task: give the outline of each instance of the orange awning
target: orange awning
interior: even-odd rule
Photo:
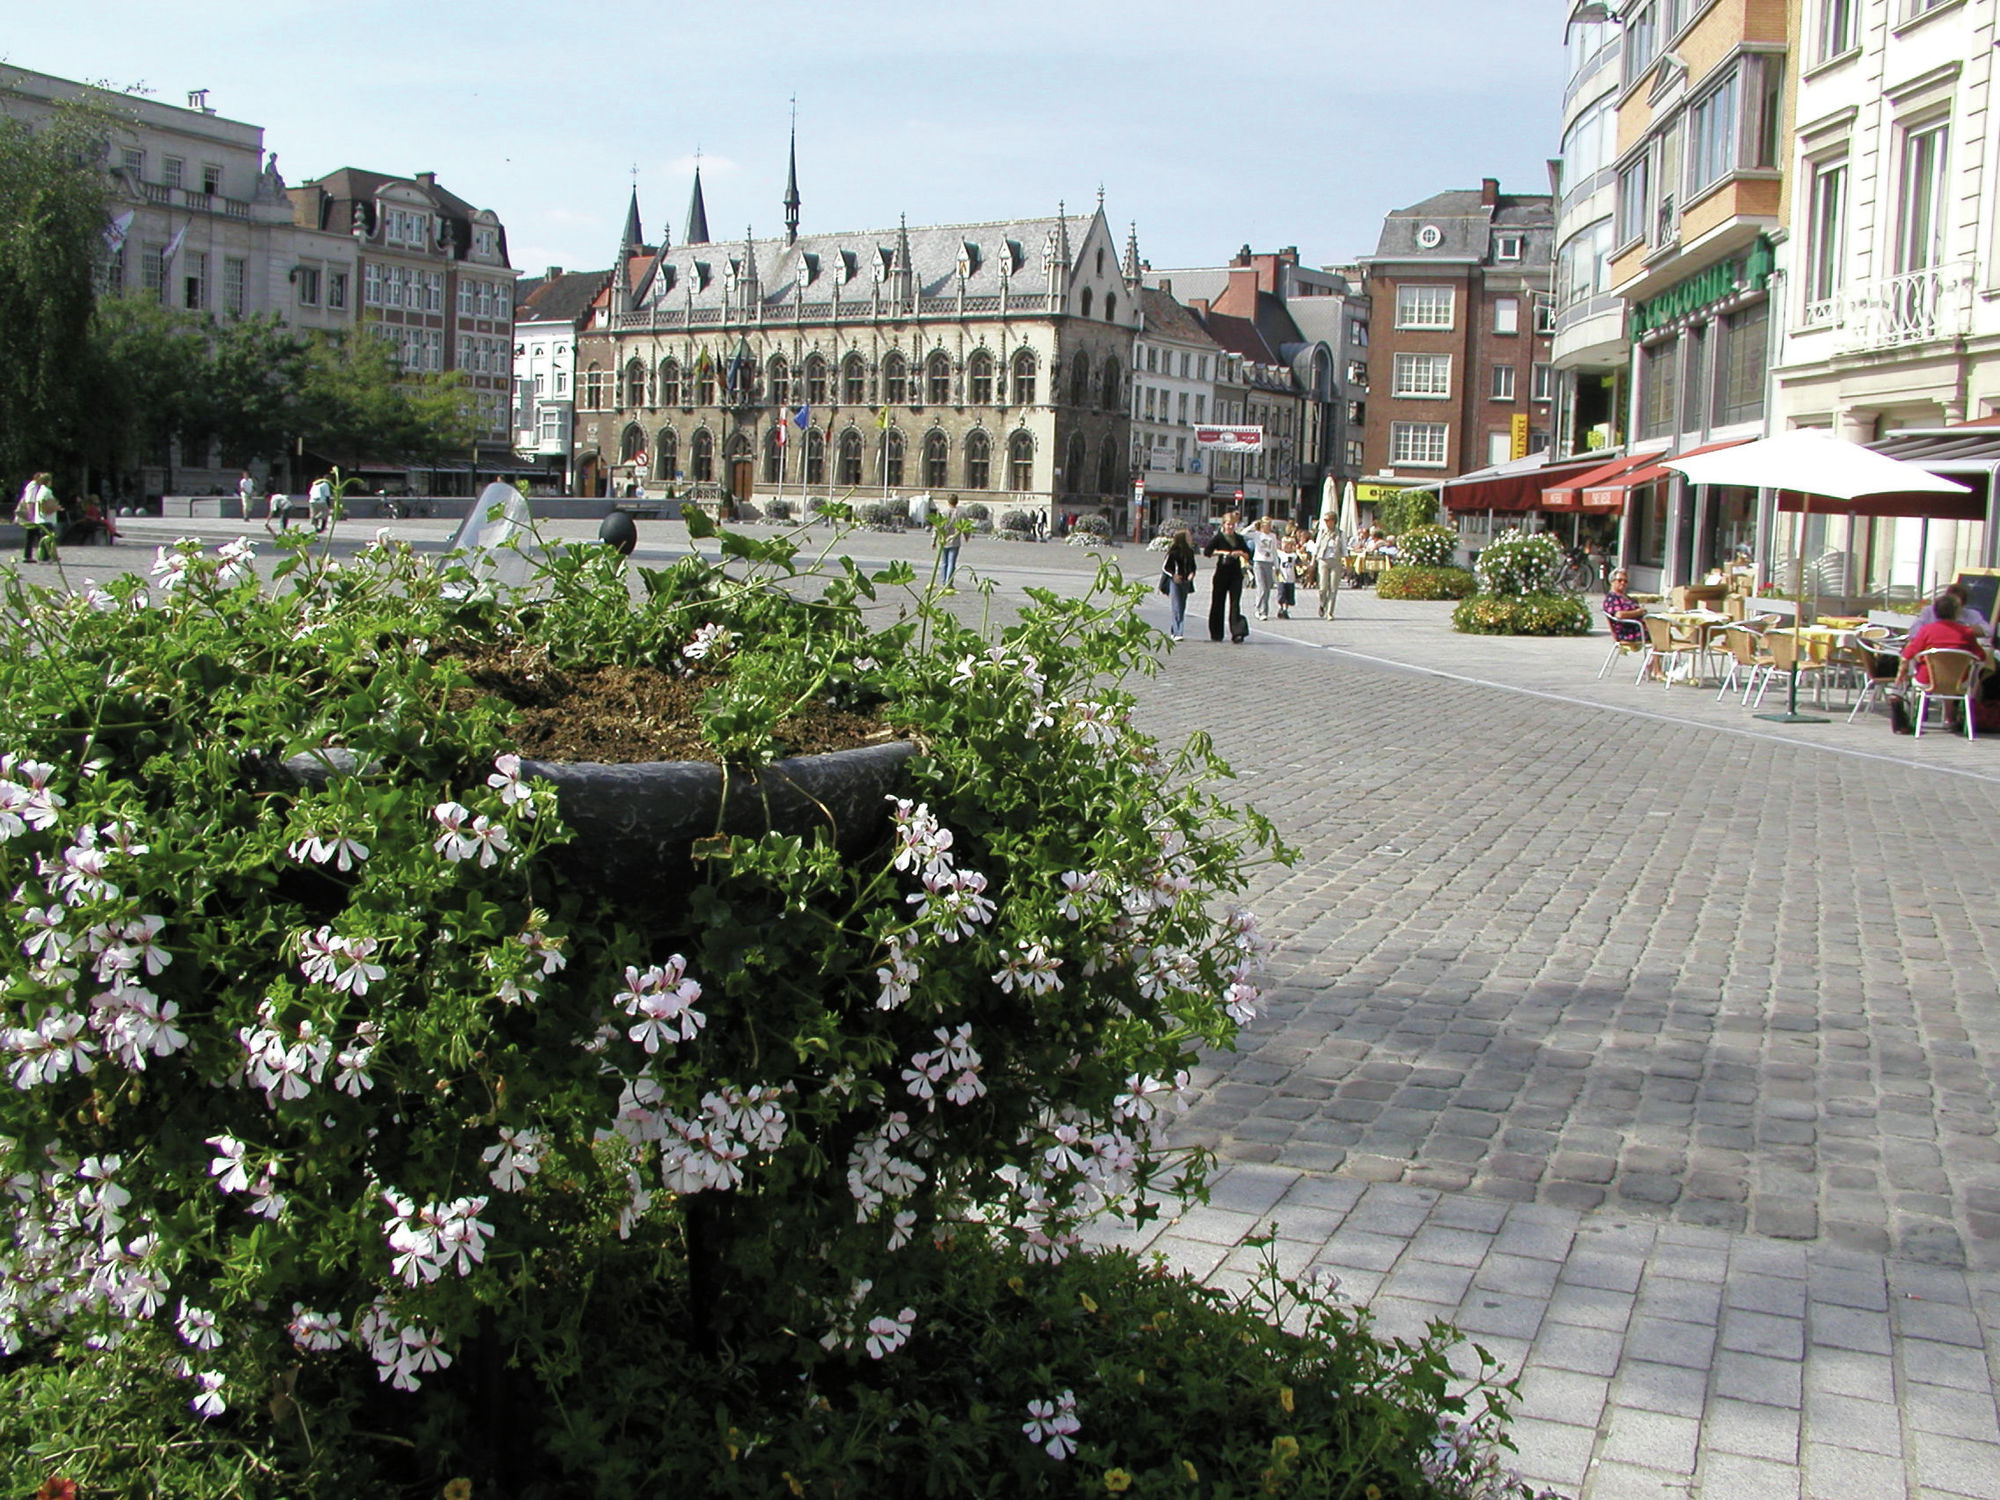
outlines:
[[[1563,484],[1541,490],[1540,507],[1546,511],[1578,511],[1586,508],[1583,496],[1589,487],[1605,484],[1622,474],[1651,462],[1658,454],[1621,457],[1568,478]]]
[[[1584,489],[1582,499],[1584,509],[1620,510],[1631,491],[1644,485],[1679,476],[1676,471],[1663,467],[1662,460],[1685,458],[1738,446],[1752,440],[1745,438],[1704,445],[1680,453],[1658,452],[1646,456],[1639,466]]]

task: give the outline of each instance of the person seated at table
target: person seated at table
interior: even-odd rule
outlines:
[[[1981,636],[1990,638],[1992,634],[1991,624],[1983,614],[1969,603],[1969,594],[1963,585],[1955,581],[1943,588],[1932,602],[1917,616],[1912,630],[1919,630],[1939,619],[1937,605],[1947,596],[1954,598],[1958,605],[1958,621]]]
[[[1979,633],[1961,618],[1961,605],[1957,596],[1947,590],[1938,596],[1931,608],[1936,618],[1914,630],[1902,650],[1905,677],[1913,670],[1919,684],[1928,686],[1930,681],[1927,664],[1919,659],[1923,652],[1937,648],[1946,648],[1968,652],[1980,660],[1975,670],[1983,670],[1989,660]]]
[[[1647,610],[1629,596],[1629,573],[1622,568],[1612,573],[1602,605],[1613,639],[1622,644],[1637,644],[1644,639],[1643,619]]]

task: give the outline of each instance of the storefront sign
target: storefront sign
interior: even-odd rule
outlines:
[[[1196,427],[1195,434],[1197,448],[1233,452],[1260,452],[1264,446],[1264,432],[1262,426],[1240,426],[1236,427]]]
[[[1764,290],[1774,266],[1774,251],[1769,238],[1760,235],[1744,256],[1715,264],[1652,298],[1634,305],[1631,312],[1631,334],[1633,338],[1746,292]]]

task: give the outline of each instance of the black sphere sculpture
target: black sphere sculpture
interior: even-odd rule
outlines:
[[[599,540],[617,551],[620,555],[629,557],[635,548],[637,540],[636,524],[630,515],[621,511],[613,511],[605,516],[600,526]]]

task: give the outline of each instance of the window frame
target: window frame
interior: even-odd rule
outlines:
[[[1424,421],[1393,421],[1390,425],[1389,445],[1390,463],[1396,467],[1443,468],[1448,467],[1450,447],[1450,426],[1448,422]],[[1410,456],[1417,451],[1417,439],[1423,439],[1423,453],[1436,456]]]
[[[1436,331],[1449,332],[1455,330],[1457,287],[1452,284],[1404,282],[1397,285],[1395,325],[1399,330]],[[1432,317],[1418,318],[1417,313],[1425,310],[1418,304],[1430,302]],[[1436,318],[1435,309],[1442,305],[1442,321]]]
[[[983,429],[975,428],[965,436],[964,448],[965,488],[984,491],[990,488],[991,474],[991,438]]]
[[[1492,335],[1499,337],[1514,337],[1519,335],[1521,330],[1521,298],[1517,296],[1499,296],[1492,299]]]
[[[1392,367],[1392,397],[1402,399],[1449,400],[1452,394],[1453,356],[1449,353],[1398,351],[1394,356]]]
[[[1497,363],[1490,367],[1488,399],[1495,402],[1515,403],[1516,399],[1517,369],[1513,364]]]

